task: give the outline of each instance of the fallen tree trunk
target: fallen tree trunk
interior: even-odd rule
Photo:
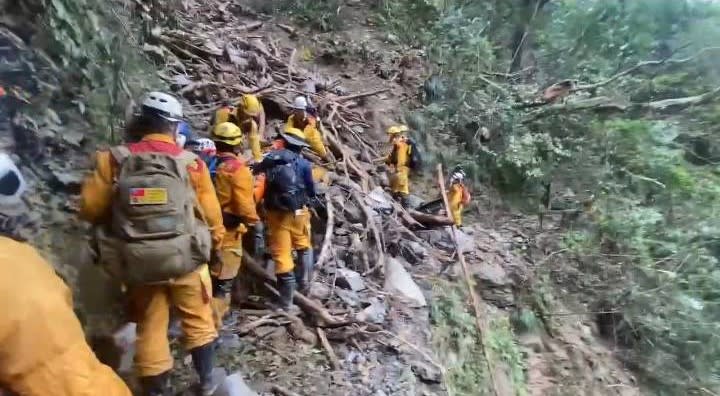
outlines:
[[[627,104],[617,102],[611,98],[603,96],[569,102],[565,104],[558,104],[549,106],[532,113],[521,122],[525,123],[532,122],[550,116],[560,114],[565,114],[582,111],[606,112],[649,111],[656,111],[679,110],[696,105],[705,104],[717,99],[720,95],[720,86],[712,90],[699,95],[685,97],[665,99],[656,101],[648,102],[631,103]]]
[[[455,223],[446,216],[444,216],[429,214],[410,209],[407,211],[413,219],[422,225],[426,227],[451,226]]]

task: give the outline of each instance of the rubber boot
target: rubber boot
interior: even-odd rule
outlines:
[[[215,355],[213,343],[209,343],[203,346],[195,348],[190,351],[194,367],[200,380],[200,395],[205,396],[212,396],[215,392],[220,384],[219,382],[214,381],[213,375],[214,363],[214,355]]]
[[[290,311],[292,307],[293,299],[294,292],[296,287],[296,283],[295,274],[292,272],[287,272],[289,273],[277,274],[277,281],[278,289],[280,300],[280,308],[286,311]]]
[[[308,294],[309,289],[312,278],[314,263],[313,250],[310,249],[297,250],[297,257],[294,271],[299,293]]]
[[[168,370],[167,372],[154,376],[150,376],[140,377],[139,379],[142,389],[142,396],[170,396],[171,392],[169,380],[169,376],[170,372]]]

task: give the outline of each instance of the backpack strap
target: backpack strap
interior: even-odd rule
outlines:
[[[132,155],[132,153],[128,147],[123,145],[110,148],[110,153],[112,157],[118,165],[122,165],[126,159]]]
[[[111,159],[115,161],[114,163],[111,163],[112,172],[113,176],[113,183],[117,183],[118,173],[123,164],[132,154],[132,153],[128,147],[123,145],[119,145],[121,146],[116,146],[109,149]]]
[[[183,163],[187,166],[189,166],[195,162],[199,161],[204,163],[199,156],[193,153],[186,150],[184,150],[176,157]],[[194,195],[193,204],[195,211],[196,216],[204,223],[207,224],[207,219],[203,209],[196,193],[192,195]]]

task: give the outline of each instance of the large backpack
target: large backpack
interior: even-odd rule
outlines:
[[[411,169],[416,170],[421,170],[423,163],[423,157],[420,149],[417,143],[413,139],[409,138],[407,139],[409,154],[408,165]]]
[[[272,162],[272,166],[266,171],[266,180],[267,186],[265,204],[268,209],[292,212],[303,208],[307,203],[308,199],[306,194],[304,181],[300,172],[299,162],[302,160],[299,155],[288,150],[281,150],[268,153],[266,158]]]
[[[102,228],[98,240],[98,248],[101,262],[114,274],[130,285],[139,284],[163,283],[187,274],[210,260],[211,237],[190,181],[187,167],[199,158],[195,154],[185,151],[177,156],[161,153],[131,153],[126,146],[117,146],[110,151],[118,166],[116,173],[112,206],[112,220],[109,227]]]

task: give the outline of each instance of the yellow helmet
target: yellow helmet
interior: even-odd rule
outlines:
[[[396,126],[392,126],[387,129],[387,134],[392,135],[400,134],[400,133],[408,131],[410,129],[405,125],[394,125]]]
[[[219,142],[225,143],[231,146],[235,146],[239,145],[243,143],[243,134],[240,128],[236,124],[229,122],[224,122],[215,126],[212,133],[212,139]]]
[[[288,142],[288,144],[296,146],[307,147],[306,139],[305,135],[303,131],[297,128],[285,128],[280,134],[282,138]]]
[[[259,115],[262,109],[261,104],[257,96],[249,94],[244,94],[241,98],[237,106],[238,112],[242,111],[246,115],[253,117],[255,117]]]

